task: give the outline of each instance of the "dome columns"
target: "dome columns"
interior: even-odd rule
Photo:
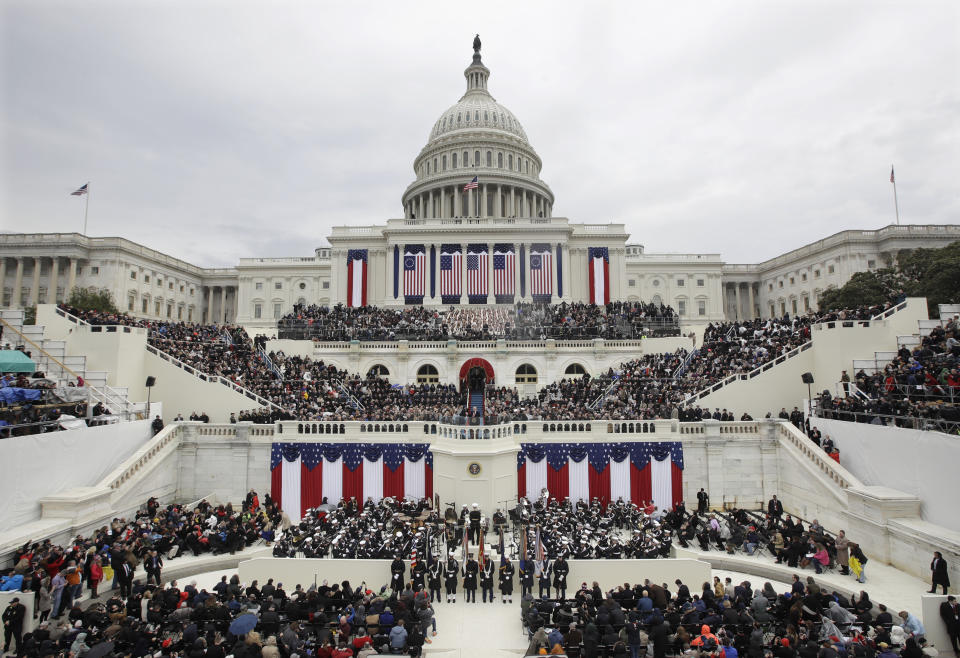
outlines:
[[[464,191],[459,184],[451,186],[446,185],[422,191],[408,197],[404,210],[406,219],[469,218],[547,218],[552,216],[552,202],[549,197],[537,191],[528,189],[522,186],[500,183],[481,183],[478,188]]]

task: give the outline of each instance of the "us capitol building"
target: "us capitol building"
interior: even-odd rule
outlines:
[[[475,38],[473,59],[465,70],[466,90],[461,99],[440,114],[429,130],[427,142],[413,162],[415,179],[402,194],[402,216],[369,226],[335,226],[327,242],[308,257],[241,259],[236,268],[202,268],[119,237],[89,237],[78,234],[0,234],[1,306],[19,308],[65,300],[75,286],[111,291],[119,307],[132,315],[163,320],[240,323],[254,330],[268,330],[296,304],[401,306],[408,303],[431,306],[512,304],[519,301],[570,302],[643,301],[672,305],[686,327],[716,321],[801,313],[816,308],[821,291],[842,285],[856,272],[884,267],[903,249],[941,246],[960,238],[960,227],[952,225],[892,225],[874,231],[846,230],[757,264],[726,264],[720,254],[652,254],[630,241],[623,224],[575,222],[553,214],[554,193],[541,176],[543,164],[517,117],[489,93],[490,70],[481,61],[480,40]]]

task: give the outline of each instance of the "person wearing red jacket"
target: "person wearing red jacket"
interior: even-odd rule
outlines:
[[[101,558],[98,554],[90,567],[88,582],[92,600],[98,598],[98,585],[103,579],[103,571]]]

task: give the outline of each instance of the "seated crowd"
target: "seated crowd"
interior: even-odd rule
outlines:
[[[901,346],[892,361],[873,373],[861,370],[855,374],[856,392],[850,385],[848,376],[841,386],[843,395],[834,398],[827,389],[820,397],[817,414],[826,418],[885,425],[892,424],[903,427],[940,429],[952,433],[960,432],[960,318],[950,318],[944,326],[936,327],[913,348]]]
[[[556,305],[525,303],[518,303],[511,307],[493,306],[486,308],[451,306],[444,309],[430,309],[419,306],[391,309],[372,306],[353,308],[339,305],[332,307],[295,305],[293,312],[278,320],[278,334],[280,338],[311,339],[322,341],[369,340],[494,340],[500,338],[519,340],[602,338],[614,339],[637,338],[645,335],[662,336],[679,336],[678,317],[671,307],[658,304],[635,302],[614,302],[604,305],[565,302]]]
[[[595,378],[587,376],[566,378],[541,388],[535,396],[523,397],[515,387],[490,388],[485,396],[483,414],[489,422],[517,420],[615,419],[638,420],[675,417],[684,420],[700,420],[706,415],[734,420],[734,415],[684,407],[687,397],[733,374],[745,373],[810,340],[810,325],[826,321],[855,321],[882,312],[883,306],[802,317],[751,321],[707,326],[704,344],[690,355],[685,351],[645,355]],[[281,419],[328,420],[435,420],[460,423],[479,412],[467,408],[466,395],[451,384],[394,384],[373,374],[349,373],[308,357],[288,356],[281,352],[262,353],[241,328],[225,328],[214,325],[138,321],[149,330],[150,344],[204,373],[224,377],[272,402],[276,408],[247,411],[239,419],[271,422]],[[340,323],[349,321],[378,331],[404,323],[437,326],[440,312],[417,307],[404,309],[349,309],[337,306],[334,310],[310,307],[300,312]],[[589,322],[590,306],[571,304],[559,316],[551,315],[551,321]],[[519,315],[539,312],[536,306],[518,306]],[[95,312],[80,314],[88,323],[101,321]],[[500,322],[493,309],[470,312],[491,314],[487,321]],[[614,315],[630,305],[611,304]],[[104,322],[115,322],[119,316],[105,316]],[[556,315],[563,306],[546,307]],[[629,312],[646,307],[637,304]],[[467,322],[459,314],[457,322]]]

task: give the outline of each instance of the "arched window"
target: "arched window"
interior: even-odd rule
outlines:
[[[435,174],[438,170],[438,159],[435,157],[433,160],[433,170]]]
[[[565,375],[578,376],[583,376],[587,374],[585,368],[581,364],[577,363],[573,363],[568,366],[565,370]]]
[[[481,158],[481,153],[479,150],[475,151],[474,161],[474,165],[476,166],[480,166]]]
[[[454,152],[451,157],[451,165],[453,169],[456,169],[458,165],[457,162],[457,153]]]
[[[446,172],[447,166],[447,156],[443,155],[441,160],[442,164],[442,170]]]
[[[486,155],[486,166],[488,167],[492,167],[492,152],[487,150]]]
[[[513,155],[509,153],[508,158],[508,166],[507,168],[511,170],[513,169]]]
[[[437,368],[429,363],[420,367],[417,372],[416,381],[419,384],[434,384],[439,383],[439,374]]]
[[[459,125],[461,122],[462,113],[458,113],[457,118],[457,124]]]
[[[498,168],[503,168],[503,155],[502,153],[498,153],[498,165],[497,163]]]
[[[469,152],[467,151],[463,151],[462,156],[462,161],[463,167],[469,167]]]
[[[379,364],[375,364],[369,369],[367,374],[376,377],[380,377],[385,378],[389,377],[389,371],[385,365]]]
[[[474,117],[476,121],[479,121],[479,110],[476,110],[475,113],[475,117]]]
[[[537,370],[530,364],[521,364],[516,371],[516,384],[521,384],[530,383],[535,384],[538,380]]]

